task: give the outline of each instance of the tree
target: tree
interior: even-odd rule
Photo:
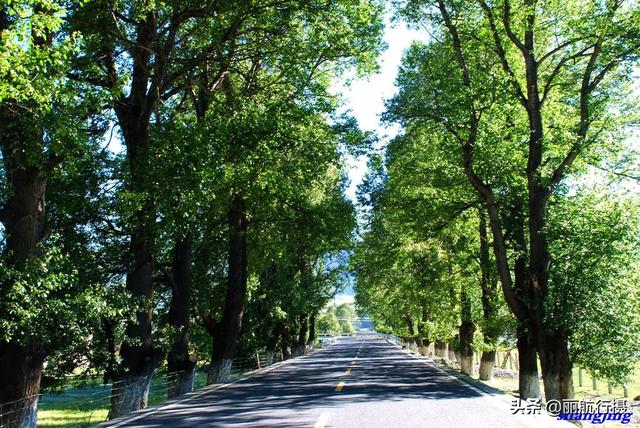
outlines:
[[[74,55],[77,39],[68,34],[57,35],[65,13],[58,1],[7,1],[0,5],[0,150],[2,158],[0,189],[0,220],[3,224],[0,266],[0,401],[2,408],[1,425],[30,427],[35,425],[41,375],[46,354],[59,350],[61,338],[72,340],[78,338],[77,308],[92,302],[87,295],[76,288],[78,275],[58,237],[61,230],[48,228],[45,206],[49,193],[47,186],[52,176],[60,173],[59,167],[74,167],[74,156],[84,153],[89,134],[86,130],[91,114],[90,95],[83,96],[79,88],[66,78],[70,58]]]
[[[355,308],[351,304],[347,303],[343,303],[335,307],[335,314],[338,320],[340,327],[341,333],[352,333],[356,330],[354,328],[355,312]]]
[[[550,201],[549,220],[546,231],[550,244],[550,293],[545,314],[547,321],[561,326],[570,333],[570,357],[572,362],[618,384],[624,383],[633,373],[638,354],[635,344],[640,340],[640,332],[638,328],[638,285],[637,246],[639,229],[637,222],[638,202],[636,198],[610,195],[600,186],[594,186],[574,195],[561,198],[555,197]]]
[[[549,198],[562,192],[567,175],[584,167],[584,160],[599,162],[607,156],[600,150],[607,142],[620,141],[621,133],[615,131],[628,120],[627,110],[607,108],[619,104],[620,90],[628,80],[623,71],[635,60],[638,50],[638,35],[630,23],[638,17],[637,5],[624,8],[617,1],[605,4],[575,2],[570,5],[551,2],[434,2],[408,1],[399,12],[415,24],[427,21],[444,37],[428,45],[427,64],[410,63],[401,81],[403,89],[392,105],[393,113],[403,121],[437,129],[458,146],[457,155],[468,180],[486,206],[493,241],[494,255],[505,299],[519,323],[520,393],[523,397],[538,396],[536,352],[540,356],[547,399],[572,397],[571,362],[568,347],[570,332],[547,322],[544,315],[549,304],[549,243],[545,233]],[[493,150],[494,166],[487,164],[489,147]],[[527,139],[526,147],[516,144],[521,139]],[[512,250],[516,256],[512,266],[509,261]],[[432,77],[428,80],[421,74],[428,70]],[[419,102],[412,105],[405,103],[411,99]]]
[[[339,323],[338,319],[334,311],[330,308],[317,318],[316,323],[316,330],[322,333],[334,335],[341,333],[341,327]]]

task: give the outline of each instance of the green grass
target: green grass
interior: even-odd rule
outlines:
[[[58,392],[52,392],[44,394],[39,404],[38,415],[38,426],[47,427],[84,427],[99,423],[106,420],[109,398],[111,391],[111,385],[88,385],[79,387],[70,387]]]
[[[577,398],[591,398],[595,397],[610,398],[619,398],[623,397],[623,390],[621,386],[612,386],[612,393],[609,395],[607,382],[602,380],[597,380],[597,389],[593,389],[591,376],[585,371],[583,371],[583,386],[579,386],[579,380],[578,369],[575,369],[573,374],[575,394]],[[495,377],[492,381],[484,381],[491,386],[517,395],[518,387],[518,379]],[[631,380],[627,383],[629,395],[629,399],[632,399],[640,394],[640,371],[638,371]]]
[[[40,401],[38,411],[38,427],[74,428],[91,426],[106,420],[111,392],[111,385],[92,384],[83,386],[71,386],[60,391],[45,393]],[[166,380],[164,376],[160,376],[151,380],[149,396],[149,405],[158,404],[166,400]],[[194,389],[202,388],[206,382],[206,372],[197,372],[194,381]]]
[[[105,421],[107,417],[111,392],[111,385],[90,384],[81,386],[71,385],[59,391],[45,393],[40,400],[38,410],[38,427],[74,428],[91,426]],[[166,379],[163,374],[151,380],[148,405],[153,405],[161,403],[167,399]],[[194,380],[194,390],[200,389],[206,385],[207,374],[202,371],[197,371]],[[234,370],[231,374],[232,380],[242,375],[243,371]]]
[[[579,400],[584,400],[595,401],[599,399],[605,399],[622,398],[624,394],[622,386],[612,386],[611,394],[609,393],[607,380],[596,379],[596,389],[593,388],[591,375],[585,370],[582,371],[582,386],[580,386],[579,377],[579,368],[574,368],[573,373],[573,378],[575,394],[575,398]],[[494,377],[492,380],[483,382],[488,385],[516,396],[518,395],[518,378]],[[627,382],[628,392],[628,399],[631,400],[640,394],[640,364],[634,374]],[[608,422],[606,426],[611,427],[617,427],[640,428],[640,424],[634,423],[623,425],[619,423],[614,423]],[[540,384],[540,390],[544,391],[542,381]],[[500,355],[500,364],[503,360],[503,355]],[[509,364],[507,364],[505,369],[510,369]]]
[[[592,375],[585,370],[582,371],[582,386],[580,386],[579,377],[579,368],[573,368],[573,380],[576,397],[584,399],[596,397],[609,398],[621,398],[624,396],[622,386],[612,386],[612,393],[608,392],[608,384],[606,380],[596,379],[596,389],[593,388]],[[518,380],[507,378],[496,378],[486,383],[492,386],[512,393],[517,393],[518,387]],[[634,374],[627,382],[628,394],[628,398],[632,399],[640,395],[640,363]],[[499,352],[499,357],[500,367],[504,358],[504,352]],[[507,363],[506,369],[515,369],[514,366]]]
[[[60,409],[56,410],[38,410],[38,427],[88,427],[105,421],[108,413],[108,409],[97,409],[92,411],[84,410],[69,410]]]

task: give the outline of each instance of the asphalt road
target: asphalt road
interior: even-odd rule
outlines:
[[[110,421],[104,427],[273,427],[356,428],[481,427],[568,427],[573,425],[561,423],[547,416],[512,414],[509,396],[488,394],[446,373],[427,358],[415,357],[383,340],[372,337],[355,337],[342,339],[327,348],[304,357],[287,361],[270,370],[265,370],[232,384],[198,391],[181,400],[133,414],[129,418]]]

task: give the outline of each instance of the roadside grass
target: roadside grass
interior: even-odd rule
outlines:
[[[112,392],[111,384],[106,385],[102,384],[98,380],[81,383],[76,378],[70,377],[64,386],[53,391],[45,392],[39,401],[37,427],[68,428],[88,427],[106,421]],[[167,398],[167,374],[163,372],[158,372],[150,382],[148,405],[152,406],[164,402]],[[247,358],[235,360],[231,373],[231,380],[237,379],[245,373],[256,368],[254,355]],[[203,367],[197,369],[194,378],[194,391],[203,388],[206,384],[207,374]]]
[[[576,369],[573,374],[574,386],[576,398],[581,399],[592,398],[596,397],[601,398],[623,398],[623,390],[622,386],[613,386],[611,395],[608,390],[607,382],[597,378],[597,389],[593,388],[591,375],[583,370],[583,381],[582,386],[579,386],[579,379],[578,370]],[[495,388],[503,390],[512,394],[517,394],[518,390],[518,378],[497,377],[491,380],[483,382]],[[630,400],[640,395],[640,371],[639,369],[627,384],[629,398]],[[540,386],[543,391],[542,381]]]
[[[614,398],[620,398],[624,397],[624,393],[622,385],[611,385],[611,393],[609,393],[608,381],[601,379],[596,379],[596,389],[593,388],[593,376],[587,371],[582,369],[582,383],[580,386],[580,369],[576,367],[573,371],[573,381],[575,393],[577,399],[588,399],[601,398],[605,399]],[[482,381],[491,386],[505,391],[517,395],[518,389],[518,380],[516,375],[515,378],[503,377],[495,377],[492,381]],[[627,383],[628,397],[629,401],[640,395],[640,363]],[[543,386],[541,381],[540,386],[542,392]],[[513,365],[509,368],[513,369]]]
[[[71,385],[58,391],[44,393],[39,403],[38,414],[38,427],[73,428],[88,427],[103,422],[107,419],[108,410],[111,393],[111,385],[92,384],[81,386]],[[165,376],[159,376],[151,380],[149,395],[149,405],[158,404],[166,400],[167,389]],[[194,379],[194,390],[204,387],[206,382],[206,373],[198,370]]]
[[[575,398],[579,400],[592,401],[623,398],[624,394],[622,386],[612,386],[611,393],[609,393],[608,383],[604,380],[596,379],[596,389],[593,388],[593,377],[586,371],[582,370],[582,386],[580,386],[579,369],[575,368],[573,374],[573,378],[575,394]],[[518,381],[517,376],[513,377],[499,377],[495,376],[491,381],[480,381],[490,386],[516,396],[518,395]],[[628,400],[632,400],[640,395],[640,365],[627,383],[628,393]],[[606,427],[617,427],[640,428],[639,409],[636,407],[630,410],[635,413],[630,424],[626,424],[607,422]],[[542,382],[540,382],[540,390],[544,391]],[[583,426],[593,426],[585,423]]]

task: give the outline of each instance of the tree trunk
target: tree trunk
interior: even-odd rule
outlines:
[[[546,400],[564,400],[573,398],[572,364],[570,360],[566,335],[556,330],[554,325],[546,326],[542,320],[542,316],[548,291],[548,272],[549,254],[548,245],[544,232],[546,221],[546,210],[547,190],[536,184],[530,203],[534,206],[530,207],[530,243],[529,276],[534,296],[536,328],[538,332],[537,347],[540,356],[545,395]]]
[[[237,194],[232,199],[229,218],[230,236],[230,241],[228,262],[229,270],[224,310],[221,322],[217,324],[213,342],[212,359],[207,380],[207,384],[227,382],[230,378],[231,367],[241,329],[247,285],[247,223],[244,200],[241,195]]]
[[[107,339],[107,346],[108,358],[106,362],[104,375],[103,378],[103,382],[105,385],[114,380],[117,372],[117,355],[116,340],[114,328],[116,323],[111,318],[103,317],[103,327],[104,333]]]
[[[133,51],[131,85],[129,95],[116,101],[113,107],[125,141],[130,177],[127,189],[142,198],[140,206],[130,219],[130,264],[126,280],[126,289],[140,305],[135,314],[135,321],[128,322],[125,333],[125,340],[121,347],[122,369],[113,385],[112,397],[109,418],[114,418],[146,407],[149,383],[156,365],[160,358],[160,350],[154,348],[151,334],[152,330],[152,310],[154,270],[153,266],[155,239],[156,207],[154,201],[149,154],[149,128],[150,118],[157,101],[157,93],[147,93],[150,76],[150,58],[153,52],[151,48],[155,35],[155,18],[150,14],[137,27],[137,42]]]
[[[469,376],[473,376],[473,338],[476,327],[472,319],[471,308],[471,301],[468,295],[465,285],[463,285],[461,292],[461,324],[459,328],[460,358],[461,371]]]
[[[461,371],[469,376],[473,376],[473,337],[475,330],[475,326],[473,322],[469,320],[464,320],[459,327],[460,347],[460,361]]]
[[[111,407],[109,413],[109,420],[146,407],[149,383],[156,366],[160,358],[160,351],[153,346],[152,335],[152,311],[151,304],[153,297],[153,223],[156,221],[147,214],[154,210],[148,209],[138,215],[140,222],[134,227],[131,239],[131,251],[133,255],[133,265],[127,275],[126,287],[133,297],[144,303],[135,314],[135,321],[128,323],[125,332],[126,338],[120,349],[123,370],[115,376],[112,393]]]
[[[278,321],[274,328],[273,328],[269,337],[266,344],[267,353],[266,354],[266,366],[273,364],[276,347],[280,338],[283,334],[284,324],[282,321]]]
[[[482,380],[491,380],[493,377],[493,369],[495,365],[496,351],[492,350],[488,351],[486,350],[482,352],[480,365],[479,370],[479,378]]]
[[[194,378],[195,358],[189,354],[189,320],[191,309],[193,240],[189,233],[176,242],[174,250],[174,256],[173,277],[171,282],[172,288],[172,296],[169,311],[169,322],[174,331],[173,341],[168,356],[168,374],[167,378],[168,388],[168,397],[172,398],[192,391]]]
[[[4,253],[1,257],[8,267],[19,272],[24,272],[33,260],[41,256],[38,245],[44,240],[46,180],[45,162],[39,159],[43,154],[42,130],[31,121],[31,117],[22,111],[25,107],[0,105],[0,148],[4,165],[5,179],[9,191],[5,206],[0,208],[0,218],[4,227]],[[0,403],[10,403],[0,406],[0,426],[9,427],[35,427],[40,381],[45,355],[44,347],[40,337],[17,334],[9,342],[0,341]],[[0,285],[0,319],[13,321],[16,317],[4,307],[5,297],[15,285],[17,279],[10,275]]]
[[[292,341],[292,328],[288,319],[287,321],[283,323],[282,337],[281,344],[281,351],[283,360],[291,358],[291,347],[290,345]]]
[[[426,329],[426,325],[429,320],[428,312],[423,308],[422,316],[417,328],[419,337],[418,350],[421,355],[426,356],[429,354],[429,347],[430,341],[428,337],[428,333]]]
[[[300,325],[299,329],[298,338],[294,350],[294,356],[296,357],[304,355],[306,346],[307,339],[308,325],[308,316],[305,314],[300,316]]]
[[[118,375],[113,383],[108,419],[112,419],[119,416],[125,415],[137,410],[145,408],[148,403],[148,394],[150,383],[153,373],[153,365],[152,370],[134,375],[130,373]]]
[[[527,184],[529,200],[529,241],[530,245],[528,277],[534,294],[533,306],[535,325],[538,334],[536,343],[541,362],[546,400],[557,399],[573,399],[572,366],[568,352],[568,344],[565,335],[559,331],[554,331],[555,325],[545,326],[543,322],[544,307],[548,291],[549,268],[549,250],[545,230],[548,199],[552,192],[552,186],[560,180],[577,155],[570,152],[563,161],[563,165],[554,171],[551,185],[544,182],[540,171],[543,161],[544,148],[543,144],[544,138],[543,116],[538,83],[538,62],[535,56],[533,28],[529,28],[524,34],[526,49],[524,54],[527,83],[527,101],[525,106],[528,114],[529,124],[529,148],[527,170]],[[580,99],[581,122],[577,137],[584,138],[589,126],[587,97],[589,91],[585,82],[589,82],[592,64],[598,54],[594,54],[585,72]]]
[[[574,393],[572,375],[572,364],[569,357],[567,341],[563,334],[557,333],[553,335],[545,335],[543,340],[544,348],[540,354],[545,396],[546,400],[562,400],[573,399]]]
[[[273,350],[268,350],[266,351],[265,362],[265,366],[269,366],[273,364],[274,362],[275,351]]]
[[[440,340],[436,340],[434,343],[434,352],[436,357],[444,358],[446,353],[446,344],[444,341]]]
[[[281,351],[283,360],[287,360],[287,359],[291,358],[291,347],[286,344],[283,343]]]
[[[524,400],[531,398],[540,398],[540,389],[535,340],[534,335],[529,331],[522,327],[518,327],[517,336],[517,346],[520,363],[519,372],[519,390],[520,398]]]
[[[405,315],[405,319],[407,326],[408,332],[410,337],[414,337],[416,333],[415,330],[415,325],[412,317],[408,314]]]
[[[495,366],[497,353],[495,349],[490,350],[483,350],[480,363],[479,370],[479,380],[489,380],[493,379],[493,370]]]
[[[480,256],[482,301],[484,324],[483,332],[484,344],[491,350],[483,350],[479,370],[479,378],[482,380],[491,380],[493,377],[493,370],[495,363],[496,353],[495,349],[500,333],[497,327],[495,318],[497,314],[497,296],[496,283],[491,279],[489,249],[487,227],[485,213],[480,210],[479,214]]]
[[[44,349],[40,340],[36,338],[31,338],[23,345],[12,342],[0,342],[0,383],[0,426],[8,428],[36,428],[36,418],[41,375],[45,356]]]
[[[448,343],[447,352],[447,359],[450,361],[457,361],[456,354],[455,346],[453,342],[449,342],[451,343]]]
[[[314,313],[310,316],[309,321],[309,333],[307,341],[307,345],[311,347],[314,345],[316,336],[315,327],[316,314]]]
[[[419,351],[420,355],[427,356],[429,355],[429,345],[430,343],[428,339],[422,339],[420,340]]]

